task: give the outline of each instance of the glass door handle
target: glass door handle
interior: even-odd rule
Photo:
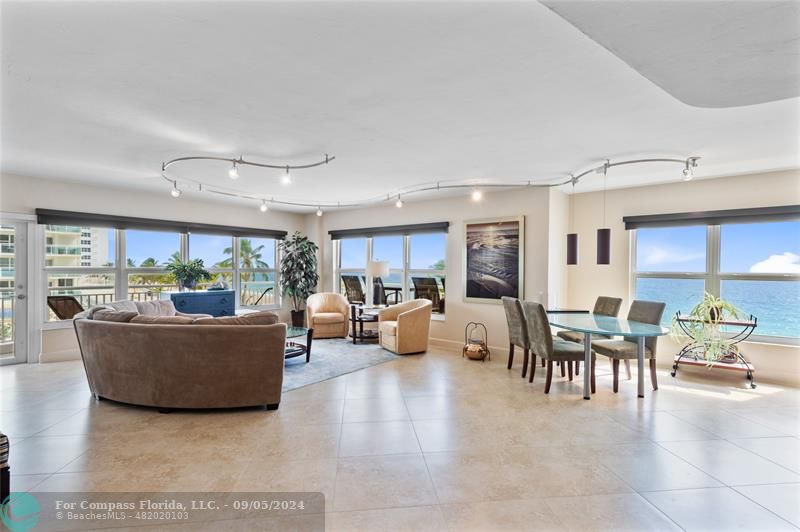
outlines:
[[[23,294],[18,294],[16,299],[23,300],[27,297]]]

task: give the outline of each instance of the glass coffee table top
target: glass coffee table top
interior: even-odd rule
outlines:
[[[308,334],[309,328],[301,327],[287,326],[286,338],[292,338],[304,336]]]

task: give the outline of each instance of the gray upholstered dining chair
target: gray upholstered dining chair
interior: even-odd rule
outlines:
[[[622,304],[622,299],[604,296],[599,296],[594,305],[592,313],[607,316],[617,317]],[[584,334],[576,331],[560,331],[556,334],[560,339],[579,343],[583,343],[584,338]],[[580,361],[575,361],[575,374],[579,375]],[[626,361],[626,364],[629,380],[631,376],[630,371],[629,361]],[[602,336],[604,338],[611,338],[611,336],[600,335],[592,336],[598,338]]]
[[[554,338],[550,326],[545,309],[540,303],[525,301],[524,308],[532,354],[542,357],[546,362],[547,369],[546,373],[545,394],[549,393],[552,379],[554,361],[559,361],[569,366],[571,362],[584,359],[584,346],[576,343]],[[592,352],[592,362],[590,372],[591,392],[595,393],[595,354]],[[535,364],[532,364],[529,382],[532,382],[535,372]],[[570,382],[572,379],[572,374],[570,370]]]
[[[529,360],[529,353],[530,347],[527,324],[522,304],[519,299],[510,297],[504,296],[502,300],[507,320],[509,343],[508,369],[512,369],[515,346],[523,348],[524,354],[522,374],[522,378],[526,377]],[[530,365],[535,366],[535,361]]]
[[[637,345],[635,337],[623,337],[623,340],[609,339],[592,340],[592,347],[595,352],[607,356],[612,360],[613,372],[613,391],[617,394],[619,385],[619,364],[620,360],[628,361],[637,358]],[[635,300],[630,307],[627,319],[633,321],[657,325],[661,322],[666,303]],[[645,338],[645,358],[649,360],[651,379],[653,390],[657,390],[656,363],[656,350],[658,337],[654,336]],[[638,371],[644,371],[644,368],[639,368]]]

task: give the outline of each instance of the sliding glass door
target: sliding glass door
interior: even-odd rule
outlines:
[[[27,361],[27,313],[28,293],[26,252],[27,246],[27,223],[2,222],[0,226],[0,365],[22,363]]]

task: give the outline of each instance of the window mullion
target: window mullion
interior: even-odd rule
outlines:
[[[719,276],[720,264],[720,225],[709,225],[707,228],[707,270],[706,291],[718,297],[720,296],[720,280]]]
[[[120,229],[115,230],[116,258],[116,271],[115,292],[117,300],[121,300],[128,299],[128,279],[126,271],[127,266],[126,259],[127,254],[126,249],[126,244],[125,231]]]

